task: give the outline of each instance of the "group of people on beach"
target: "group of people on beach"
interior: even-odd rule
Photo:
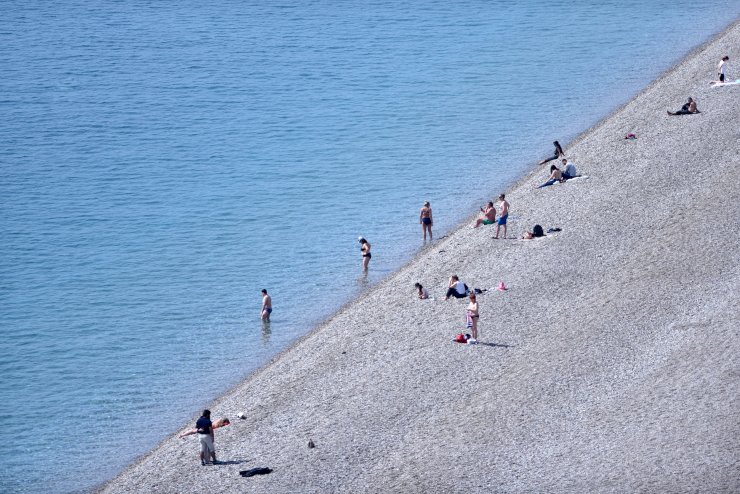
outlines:
[[[471,289],[454,273],[448,281],[444,300],[468,298],[469,302],[465,310],[466,328],[470,330],[470,336],[458,341],[474,344],[478,343],[478,325],[480,314],[476,291],[482,292],[478,289]],[[214,442],[214,430],[230,424],[229,418],[224,418],[211,423],[209,410],[205,409],[193,428],[184,432],[178,437],[184,437],[197,434],[199,439],[201,464],[205,465],[210,461],[217,464]],[[480,208],[482,215],[472,227],[497,224],[496,233],[493,239],[498,239],[502,226],[504,239],[507,234],[507,223],[510,206],[503,193],[498,198],[499,202],[498,221],[496,208],[492,200]],[[539,166],[554,160],[560,159],[563,166],[562,170],[555,165],[551,165],[548,180],[535,188],[542,188],[577,177],[576,166],[567,159],[559,141],[553,141],[554,151],[552,156],[540,161]],[[433,239],[433,215],[430,201],[425,201],[419,213],[419,222],[421,226],[424,242]],[[261,289],[262,301],[260,316],[264,322],[269,322],[272,311],[272,299],[266,289]],[[371,257],[371,244],[361,235],[359,239],[363,272],[367,273]],[[700,113],[695,99],[690,96],[681,109],[675,112],[667,111],[670,116]],[[723,56],[718,65],[718,79],[711,84],[725,84],[728,56]],[[532,231],[524,234],[523,239],[531,239],[545,236],[543,228],[536,224]],[[429,291],[419,282],[414,285],[418,299],[426,300],[430,298]],[[548,231],[560,231],[559,227]],[[499,290],[504,290],[502,281]]]

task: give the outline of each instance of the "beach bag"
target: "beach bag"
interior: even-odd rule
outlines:
[[[458,343],[466,343],[467,341],[466,335],[462,333],[461,333],[457,335],[456,336],[453,341],[457,342]]]
[[[540,225],[535,225],[532,232],[534,237],[540,237],[544,236],[544,234],[543,227]]]

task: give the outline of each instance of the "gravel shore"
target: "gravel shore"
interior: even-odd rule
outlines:
[[[733,80],[740,66],[740,21],[694,52],[624,106],[564,148],[585,178],[537,190],[533,186],[546,180],[548,165],[538,167],[505,193],[512,209],[508,237],[518,237],[535,224],[563,229],[539,240],[492,239],[495,227],[470,228],[472,220],[432,246],[209,407],[215,417],[229,416],[235,422],[215,433],[218,455],[227,464],[201,467],[196,458],[197,439],[171,437],[100,489],[106,493],[160,493],[493,492],[740,492],[740,85],[715,88],[709,85],[721,56],[730,55]],[[471,287],[495,288],[502,279],[509,291],[490,290],[479,298],[481,345],[463,345],[450,340],[464,329],[466,300],[443,300],[447,279],[454,272]],[[679,109],[689,95],[697,100],[701,114],[669,117],[665,111]],[[275,469],[270,475],[242,478],[238,471],[263,466]],[[413,285],[417,281],[429,288],[435,300],[416,300]]]

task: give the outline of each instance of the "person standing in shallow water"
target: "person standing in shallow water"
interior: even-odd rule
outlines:
[[[428,230],[430,241],[433,237],[432,233],[433,219],[432,214],[432,210],[428,201],[426,201],[420,211],[420,217],[419,221],[422,226],[424,242],[427,238],[427,232]]]
[[[363,237],[359,237],[358,240],[361,245],[362,262],[363,272],[367,273],[370,260],[372,256],[370,251],[371,247],[370,243]]]
[[[266,322],[270,322],[270,317],[272,310],[272,306],[271,297],[268,293],[266,289],[261,289],[262,296],[262,300],[261,319]]]

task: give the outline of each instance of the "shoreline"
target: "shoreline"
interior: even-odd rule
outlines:
[[[412,320],[422,320],[424,328],[431,326],[435,329],[440,326],[448,328],[459,327],[457,313],[461,311],[458,306],[452,314],[454,301],[446,303],[440,301],[437,287],[434,295],[438,300],[431,302],[439,305],[423,307],[424,302],[409,299],[413,296],[410,289],[394,295],[393,288],[406,287],[408,279],[419,279],[426,287],[439,286],[440,277],[444,278],[443,272],[459,271],[464,280],[475,279],[471,286],[494,287],[494,281],[489,274],[473,267],[470,261],[479,258],[496,261],[511,254],[520,261],[541,261],[548,258],[533,248],[534,252],[521,252],[523,248],[534,247],[535,243],[520,243],[516,240],[499,244],[516,243],[516,252],[505,252],[500,249],[509,247],[500,245],[490,246],[481,237],[488,237],[488,231],[469,232],[470,217],[450,230],[446,235],[418,251],[413,258],[358,297],[346,303],[324,321],[244,378],[244,380],[215,400],[211,407],[216,417],[227,415],[232,418],[239,411],[250,411],[248,421],[235,421],[232,426],[218,433],[217,444],[222,459],[239,455],[241,442],[248,452],[262,436],[276,431],[283,435],[299,436],[302,431],[306,440],[289,446],[279,441],[273,444],[266,440],[263,449],[278,451],[294,451],[295,460],[317,468],[321,465],[311,462],[311,453],[305,449],[305,442],[311,434],[320,450],[327,440],[314,431],[332,431],[330,427],[323,423],[329,417],[337,418],[336,402],[352,407],[355,398],[368,390],[353,388],[354,393],[337,393],[333,390],[322,391],[321,387],[302,390],[295,390],[295,382],[326,383],[320,376],[302,375],[290,375],[293,364],[301,364],[301,369],[317,373],[322,368],[331,371],[342,355],[379,346],[397,358],[403,359],[406,353],[393,352],[386,339],[394,337],[395,331],[388,331],[380,326],[402,326],[407,323],[407,318],[385,317],[384,311],[390,307],[402,311],[409,305],[415,305]],[[257,490],[279,492],[286,487],[300,485],[301,474],[283,472],[291,477],[289,483],[280,483],[274,474],[247,484],[238,475],[238,470],[270,463],[260,455],[248,453],[242,463],[221,467],[214,467],[204,475],[199,475],[195,465],[194,455],[195,447],[177,439],[178,430],[160,443],[155,449],[136,459],[134,463],[114,478],[99,488],[98,492],[128,492],[132,490],[149,489],[159,492],[194,492],[205,488],[220,492],[228,492],[232,489],[247,489],[251,487]],[[544,167],[537,167],[525,172],[507,188],[507,199],[514,197],[517,202],[512,201],[512,209],[517,215],[515,235],[520,236],[520,227],[532,227],[529,223],[521,224],[525,221],[538,221],[535,217],[549,218],[542,203],[551,205],[555,198],[548,202],[544,196],[566,195],[562,191],[573,193],[607,181],[606,171],[587,157],[599,156],[588,148],[603,147],[604,142],[590,143],[591,138],[598,141],[598,135],[621,118],[626,118],[625,113],[644,99],[652,99],[651,103],[655,104],[655,92],[660,92],[662,85],[669,84],[680,70],[697,72],[697,65],[706,66],[706,62],[697,60],[706,52],[732,49],[732,42],[718,48],[717,43],[726,38],[737,40],[740,22],[735,21],[720,33],[687,54],[671,68],[665,71],[639,93],[570,141],[566,147],[567,157],[575,156],[581,173],[585,171],[591,178],[576,184],[560,185],[534,192],[528,186],[544,177]],[[433,337],[425,338],[420,347],[408,347],[403,337],[398,340],[399,346],[403,346],[405,351],[415,355],[415,363],[421,365],[422,357],[437,356],[442,353],[467,370],[472,371],[462,354],[469,348],[464,346],[457,347],[448,342],[454,330],[448,329],[441,334],[435,331]],[[386,369],[378,368],[376,363],[365,361],[370,357],[365,357],[358,369],[353,365],[339,364],[339,374],[354,379],[363,378],[370,385],[369,376],[377,373],[385,377],[404,378]],[[314,484],[307,490],[315,491],[374,490],[350,479],[348,474],[336,475],[329,484]],[[352,472],[357,476],[378,480],[382,470],[375,472],[375,476],[368,476],[361,464],[367,466],[366,462],[356,465],[347,459],[335,456],[327,452],[329,456],[321,459]],[[414,474],[400,467],[401,478],[406,480],[400,484],[393,484],[387,479],[376,484],[385,486],[382,490],[400,488],[407,489],[425,482],[431,482],[434,478],[418,478],[419,483],[414,482]],[[696,86],[694,95],[700,91],[704,94],[698,97],[700,109],[704,109],[702,102],[709,98],[727,97],[736,102],[740,99],[732,88],[722,93],[709,93],[716,90]],[[375,459],[387,457],[380,452],[393,453],[396,449],[386,451],[369,438],[370,434],[360,428],[359,440],[363,447],[376,450]],[[365,411],[361,405],[355,412],[361,416],[368,414],[369,423],[379,427],[370,427],[371,432],[381,434],[385,432],[383,424],[377,424],[377,418],[386,416],[380,411]],[[403,395],[393,380],[381,380],[381,390],[368,393],[376,398],[383,398],[383,389],[398,399]],[[577,223],[570,225],[572,217],[559,218],[554,220],[568,225],[564,232],[547,239],[534,242],[551,242],[565,239],[570,232],[579,233]],[[515,274],[520,275],[532,274],[533,272],[514,263],[505,267],[496,266],[502,271],[512,273],[508,285],[521,283]],[[298,404],[304,399],[308,399],[310,403],[320,403],[324,412],[306,417],[297,410]],[[677,106],[685,99],[682,94],[664,94],[657,97],[661,104]],[[336,437],[328,441],[338,446],[332,451],[351,450],[345,446],[353,442],[337,430]],[[358,338],[355,332],[349,339],[339,330],[340,326],[354,328],[360,332],[370,329],[359,337],[374,341],[355,344]],[[409,451],[413,450],[423,454],[425,441],[410,441]],[[275,423],[269,412],[282,410],[287,423]],[[183,484],[158,484],[159,477],[183,479]],[[488,320],[482,319],[482,334],[490,333],[493,316],[488,315]],[[468,252],[467,256],[451,259],[449,253],[453,248],[460,252]],[[258,411],[259,402],[271,403],[274,399],[280,406],[263,406],[269,411]],[[477,490],[475,482],[458,484],[452,490],[465,485],[465,490]],[[438,392],[440,396],[448,398],[448,404],[454,406],[456,400],[450,400],[449,389]],[[520,336],[530,338],[535,341],[543,337],[521,330]],[[695,116],[688,116],[669,121],[669,125],[680,126],[682,119],[689,119]],[[432,371],[438,378],[440,370],[450,370],[449,364],[440,364],[436,371]],[[288,418],[300,414],[299,425],[290,425]],[[307,467],[294,465],[307,478],[318,479],[307,474]],[[496,249],[496,255],[489,259],[483,251],[489,248]],[[465,394],[457,403],[471,403],[472,397]],[[486,299],[482,305],[483,309],[490,314],[490,299]],[[506,352],[515,345],[494,343]],[[282,396],[281,384],[290,388],[285,394],[293,393],[291,397]],[[426,490],[445,489],[442,485],[430,484]],[[414,419],[398,409],[397,414],[408,420]],[[329,338],[325,346],[315,340],[323,337]],[[423,264],[431,257],[436,257],[429,268]],[[392,423],[389,428],[398,432],[400,424]],[[398,361],[392,359],[386,362],[390,368]],[[384,355],[378,354],[376,350],[371,356],[383,359]],[[162,468],[168,470],[167,475],[157,475]],[[431,282],[418,278],[425,275],[435,281]],[[526,312],[525,304],[521,301],[518,308]],[[639,122],[647,128],[653,130],[649,123]],[[445,386],[455,382],[448,379],[444,379]],[[449,465],[443,462],[438,466],[449,469]],[[358,352],[358,360],[368,353]],[[419,429],[424,429],[423,424],[413,423]],[[466,444],[458,444],[459,449],[466,449]],[[663,119],[663,115],[654,115],[654,119]],[[343,427],[342,431],[352,430],[352,427]],[[712,116],[705,109],[703,116]],[[532,296],[526,297],[527,302],[532,302]],[[598,202],[605,198],[590,198]],[[490,293],[485,297],[500,297]],[[543,267],[534,262],[533,268]],[[445,471],[458,480],[453,472]],[[448,253],[440,259],[437,254]],[[325,353],[317,356],[318,349]],[[259,388],[255,394],[251,387]],[[635,147],[642,144],[639,138]],[[504,490],[519,490],[515,488],[509,489],[504,486]],[[282,458],[289,463],[291,458]],[[434,416],[438,420],[444,422],[442,418]],[[487,362],[485,358],[477,363]],[[364,403],[378,403],[371,400]],[[453,427],[459,434],[465,434]],[[275,458],[273,454],[265,458]],[[486,483],[481,490],[486,491]],[[260,417],[253,421],[252,416]],[[388,287],[392,293],[387,295]],[[307,363],[312,357],[315,361]],[[528,344],[523,341],[520,346]],[[634,143],[623,143],[628,146]],[[731,140],[728,148],[732,148]],[[616,192],[613,186],[611,192]],[[580,199],[569,198],[576,201]]]

